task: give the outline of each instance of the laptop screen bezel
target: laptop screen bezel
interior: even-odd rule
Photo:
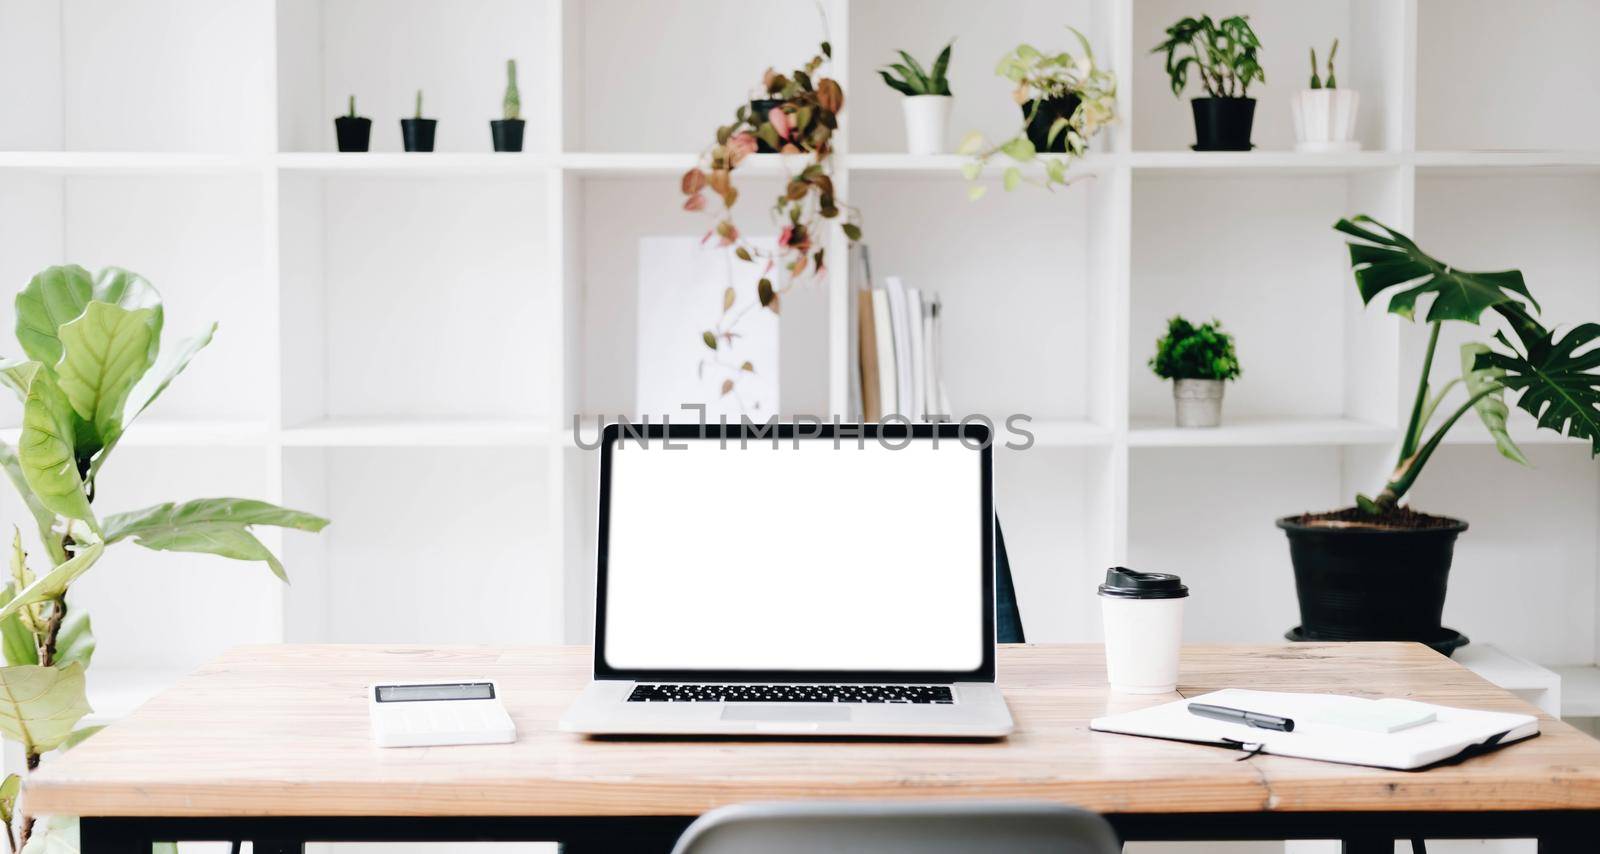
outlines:
[[[965,423],[907,424],[748,423],[723,425],[610,423],[603,431],[600,453],[594,653],[594,678],[612,680],[695,682],[850,683],[918,683],[993,682],[995,677],[994,542],[994,514],[992,498],[992,431],[986,423],[974,421]],[[756,442],[794,442],[799,427],[800,441],[833,440],[837,435],[841,442],[872,441],[934,441],[965,442],[979,445],[982,543],[979,571],[982,584],[983,637],[980,666],[970,670],[895,670],[891,671],[763,669],[645,669],[612,667],[606,657],[607,596],[610,492],[613,470],[612,453],[620,440],[628,442],[703,439]]]

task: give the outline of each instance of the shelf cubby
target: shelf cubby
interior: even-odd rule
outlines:
[[[335,151],[334,117],[346,114],[348,95],[355,94],[359,114],[371,118],[371,152],[403,152],[400,119],[413,117],[415,91],[423,90],[425,117],[437,119],[436,153],[493,152],[489,121],[501,118],[507,59],[518,60],[521,112],[525,121],[524,153],[549,149],[555,129],[543,46],[555,21],[551,3],[513,0],[277,0],[278,150],[294,152]]]

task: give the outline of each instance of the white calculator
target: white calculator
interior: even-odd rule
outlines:
[[[515,725],[502,705],[494,681],[482,681],[376,684],[369,687],[369,707],[373,739],[379,747],[403,747],[505,743],[516,741]]]

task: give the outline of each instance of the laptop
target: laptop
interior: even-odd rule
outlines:
[[[991,431],[983,424],[841,425],[749,424],[738,426],[609,424],[601,441],[594,678],[560,720],[562,730],[595,735],[679,735],[872,736],[993,738],[1011,733],[1013,721],[995,681],[994,528],[991,487]]]

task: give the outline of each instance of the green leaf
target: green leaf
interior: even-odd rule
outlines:
[[[905,96],[913,96],[917,94],[911,86],[890,76],[887,70],[879,69],[878,73],[885,83],[891,88]]]
[[[130,310],[153,308],[152,346],[159,340],[163,315],[160,295],[150,283],[136,274],[119,268],[105,268],[93,280],[85,269],[76,265],[50,267],[36,275],[16,298],[16,336],[28,357],[54,369],[61,358],[63,349],[59,336],[60,327],[80,316],[91,301],[107,302]]]
[[[1070,127],[1070,120],[1066,117],[1058,117],[1052,123],[1048,131],[1047,138],[1047,148],[1053,146],[1059,134]]]
[[[50,816],[35,824],[33,832],[20,854],[81,854],[78,818],[62,816]]]
[[[862,231],[858,225],[851,223],[845,223],[841,225],[841,229],[849,240],[854,241],[859,241],[862,235]]]
[[[106,725],[92,725],[94,726],[81,727],[72,731],[62,743],[60,749],[64,751],[69,750],[106,728]]]
[[[131,415],[127,416],[122,425],[122,431],[112,438],[92,461],[88,476],[90,483],[95,480],[101,468],[128,428],[170,385],[177,376],[183,372],[196,354],[210,344],[218,327],[213,322],[204,333],[185,339],[180,343],[172,360],[159,373],[146,373],[142,381],[135,386],[129,396],[129,400],[140,401]],[[154,383],[153,388],[146,390],[144,386]]]
[[[1003,185],[1005,190],[1009,192],[1015,189],[1020,185],[1022,178],[1021,171],[1017,167],[1013,166],[1007,168],[1003,174]]]
[[[1477,354],[1474,369],[1496,368],[1505,372],[1498,382],[1521,393],[1517,406],[1535,416],[1538,426],[1590,441],[1593,454],[1600,455],[1600,369],[1600,347],[1589,346],[1600,339],[1600,324],[1586,323],[1576,327],[1557,340],[1553,331],[1522,327],[1516,328],[1524,349],[1520,353],[1503,333],[1497,333],[1495,338],[1512,350],[1514,355],[1492,352]]]
[[[1036,153],[1036,149],[1032,142],[1024,136],[1018,136],[1000,147],[1001,152],[1016,161],[1025,163],[1031,161]]]
[[[0,820],[9,828],[16,814],[15,807],[20,790],[21,780],[19,775],[9,774],[0,785]]]
[[[1504,375],[1503,369],[1487,366],[1481,369],[1476,367],[1478,356],[1492,352],[1488,346],[1479,342],[1469,342],[1461,346],[1462,380],[1470,397],[1486,392],[1474,404],[1474,409],[1493,438],[1500,453],[1507,458],[1522,464],[1531,466],[1530,462],[1511,437],[1507,429],[1509,407],[1504,398],[1505,387],[1499,382]]]
[[[983,146],[983,135],[977,131],[973,131],[965,135],[957,150],[958,154],[968,156],[977,155]]]
[[[926,85],[930,78],[925,70],[916,59],[907,52],[903,50],[896,51],[915,74],[924,84],[924,90],[926,90]]]
[[[775,292],[774,287],[770,279],[763,278],[758,281],[758,297],[760,305],[765,307],[771,304],[775,296]]]
[[[248,529],[253,525],[265,525],[317,532],[330,522],[325,518],[259,501],[234,498],[213,498],[176,504],[171,502],[107,517],[104,528],[106,544],[130,538],[143,547],[158,550],[212,554],[239,560],[264,561],[279,579],[288,580],[282,564]]]
[[[147,308],[130,311],[109,303],[94,301],[89,304],[82,315],[61,327],[58,334],[65,353],[57,368],[59,384],[78,416],[91,425],[97,441],[96,451],[115,440],[122,432],[124,407],[135,384],[152,366],[155,354],[151,332],[157,316],[154,309]]]
[[[49,551],[53,563],[60,563],[67,558],[62,550],[58,539],[52,530],[56,519],[54,512],[50,510],[35,496],[24,476],[20,461],[11,447],[0,441],[0,466],[35,520],[41,540]]]
[[[984,167],[984,163],[980,161],[972,161],[963,164],[961,170],[963,177],[969,180],[976,180],[982,172]]]
[[[57,665],[62,665],[75,661],[81,662],[85,667],[89,666],[97,646],[88,612],[84,609],[69,606],[58,633],[53,663]]]
[[[1456,320],[1478,323],[1483,310],[1505,303],[1521,304],[1524,299],[1538,309],[1518,270],[1478,273],[1456,270],[1426,254],[1406,236],[1366,216],[1357,216],[1350,220],[1341,219],[1334,228],[1363,242],[1349,242],[1352,269],[1363,301],[1368,304],[1380,294],[1394,288],[1401,288],[1390,296],[1388,311],[1409,318],[1413,318],[1418,298],[1433,296],[1426,321]],[[1381,232],[1361,227],[1356,223],[1370,224]]]
[[[932,68],[930,78],[931,90],[930,94],[943,95],[952,95],[946,75],[951,56],[954,41],[946,45],[937,57]]]
[[[25,753],[45,753],[61,745],[70,735],[78,721],[92,710],[86,698],[84,668],[80,661],[58,667],[25,665],[0,668],[0,731],[7,737],[22,744]]]
[[[988,187],[983,184],[974,184],[968,187],[968,193],[969,201],[976,201],[980,199],[986,194]]]
[[[12,665],[38,664],[38,651],[34,635],[22,623],[20,614],[14,613],[0,621],[0,646],[3,650],[5,663]],[[15,584],[8,583],[0,592],[0,598],[7,602],[14,598]]]
[[[86,521],[94,531],[99,529],[84,492],[76,450],[76,414],[51,373],[36,369],[28,385],[18,455],[23,475],[32,492],[45,507],[68,518]]]
[[[66,562],[56,566],[35,580],[3,606],[0,610],[0,622],[18,612],[24,606],[63,597],[70,584],[90,568],[103,553],[104,543],[91,543]]]

